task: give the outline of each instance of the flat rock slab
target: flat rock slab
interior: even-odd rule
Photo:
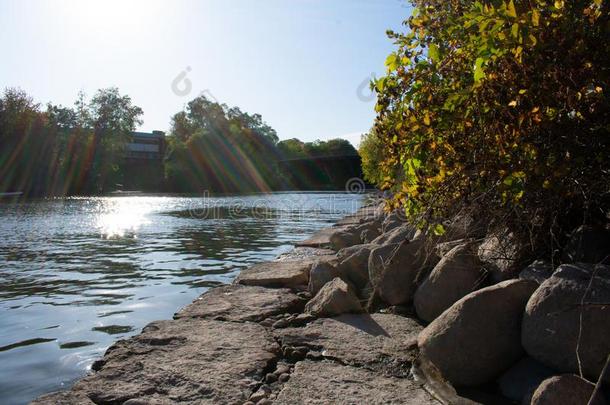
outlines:
[[[279,256],[276,261],[293,261],[307,259],[317,258],[321,256],[331,256],[335,255],[335,251],[330,249],[306,247],[297,247],[292,250]]]
[[[234,283],[253,286],[260,286],[274,288],[286,288],[297,289],[306,288],[309,280],[309,275],[313,261],[327,256],[318,256],[300,260],[290,260],[267,262],[257,264],[242,271],[236,279]]]
[[[185,319],[183,320],[154,322],[145,327],[140,335],[118,342],[107,351],[103,359],[98,365],[99,371],[77,383],[73,389],[74,395],[84,395],[96,404],[117,403],[129,405],[146,404],[209,404],[246,402],[259,381],[264,377],[264,370],[275,358],[279,349],[269,332],[258,324]]]
[[[414,357],[414,351],[417,336],[423,328],[418,322],[412,319],[392,314],[347,314],[332,318],[319,319],[301,328],[289,328],[276,330],[276,334],[284,346],[300,347],[304,346],[319,352],[327,358],[337,359],[345,364],[360,366],[401,377],[407,375]]]
[[[303,361],[296,364],[294,372],[279,394],[274,404],[292,405],[297,404],[397,404],[438,405],[439,403],[414,381],[404,378],[385,377],[371,371],[326,361],[321,362]]]
[[[258,322],[275,315],[282,313],[291,313],[299,311],[303,308],[304,304],[302,300],[288,289],[272,289],[261,287],[235,284],[211,289],[174,315],[174,319],[191,318],[226,320],[228,321],[241,322],[247,321]]]
[[[311,237],[305,240],[301,241],[295,243],[295,246],[300,247],[326,248],[331,246],[330,237],[335,233],[342,230],[349,228],[348,226],[334,226],[329,228],[325,228],[321,230],[316,233]]]

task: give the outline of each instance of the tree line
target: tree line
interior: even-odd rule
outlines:
[[[41,196],[88,195],[108,193],[120,189],[128,173],[125,164],[125,149],[131,138],[131,134],[142,122],[143,110],[134,104],[129,96],[121,94],[117,88],[100,89],[89,99],[81,92],[72,108],[50,103],[43,107],[22,90],[7,88],[0,99],[0,192],[22,192],[26,195]],[[188,103],[184,110],[177,113],[172,117],[163,160],[164,176],[158,189],[149,191],[182,192],[199,192],[203,190],[227,192],[269,191],[294,188],[279,169],[279,162],[289,159],[339,155],[357,155],[356,151],[348,141],[340,139],[326,141],[304,142],[294,139],[280,141],[275,130],[264,122],[260,114],[251,114],[201,96]]]

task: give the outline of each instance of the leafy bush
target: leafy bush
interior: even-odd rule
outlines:
[[[399,48],[387,58],[387,75],[373,82],[378,95],[376,130],[386,146],[380,164],[382,175],[379,185],[394,192],[394,204],[404,207],[410,217],[420,219],[427,224],[439,223],[465,204],[476,204],[479,213],[493,223],[506,225],[535,243],[572,226],[572,222],[607,220],[609,184],[609,115],[610,31],[609,2],[605,0],[548,1],[542,0],[475,1],[414,0],[415,12],[404,24],[409,28],[406,33],[388,32]]]

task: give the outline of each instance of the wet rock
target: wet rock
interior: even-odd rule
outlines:
[[[425,390],[409,379],[401,378],[385,377],[365,369],[341,365],[328,361],[314,362],[307,360],[296,364],[292,378],[286,383],[276,399],[275,404],[292,405],[301,403],[316,404],[367,404],[373,402],[380,404],[412,404],[416,405],[433,404],[438,404]]]
[[[422,239],[411,242],[403,242],[398,244],[386,245],[373,249],[370,254],[368,265],[370,281],[382,300],[389,305],[398,305],[409,302],[412,298],[415,290],[415,280],[419,273],[425,265],[428,257],[425,251]]]
[[[564,249],[563,256],[564,262],[569,263],[575,263],[579,262],[596,264],[601,262],[605,259],[610,261],[610,231],[604,229],[587,226],[581,226],[572,233],[569,240]],[[610,262],[605,262],[605,264],[610,264]]]
[[[418,334],[422,330],[422,326],[415,320],[391,314],[349,314],[331,318],[319,319],[310,323],[305,328],[289,328],[277,331],[276,335],[280,338],[283,346],[305,346],[322,353],[322,355],[332,359],[337,359],[346,364],[363,366],[399,376],[407,374],[415,354],[412,350]]]
[[[484,267],[490,274],[490,278],[494,283],[510,279],[517,278],[519,273],[522,268],[522,250],[515,240],[512,234],[505,231],[488,235],[479,247],[478,256]]]
[[[610,298],[610,266],[577,265],[561,265],[539,288],[528,302],[523,321],[522,340],[523,346],[530,356],[549,366],[562,372],[579,373],[576,351],[578,339],[580,333],[579,355],[584,375],[594,381],[598,378],[610,349]],[[582,329],[580,328],[582,310]]]
[[[336,232],[330,235],[329,239],[331,248],[337,251],[344,248],[362,243],[360,236],[361,231],[358,230],[358,227],[350,227]]]
[[[337,266],[338,274],[341,278],[352,283],[359,291],[365,288],[369,282],[368,260],[369,260],[371,250],[377,246],[369,244],[363,244],[340,250],[337,255],[339,262]]]
[[[520,402],[529,395],[546,379],[556,374],[556,372],[530,357],[524,357],[503,374],[498,380],[499,389],[503,396],[517,402]]]
[[[140,335],[114,344],[104,355],[105,364],[98,372],[83,379],[74,386],[73,391],[84,394],[96,403],[122,403],[134,398],[150,404],[179,402],[185,404],[220,403],[242,403],[247,401],[251,392],[251,386],[263,378],[265,367],[275,358],[279,348],[270,334],[261,326],[251,323],[241,323],[194,319],[184,319],[175,321],[161,321],[152,323],[145,327]]]
[[[417,228],[409,224],[404,224],[382,234],[371,242],[372,244],[381,245],[385,245],[389,244],[400,243],[404,241],[410,241],[414,239],[417,232]]]
[[[339,277],[339,272],[337,266],[339,261],[335,259],[328,261],[318,261],[313,264],[310,273],[309,283],[308,287],[308,291],[312,294],[317,294],[320,289],[326,284],[334,279],[334,278]]]
[[[485,278],[486,274],[482,269],[476,253],[476,245],[470,244],[463,244],[457,246],[444,256],[417,290],[414,297],[414,303],[417,314],[421,319],[430,322],[461,298],[474,291],[480,287]]]
[[[316,316],[333,316],[345,313],[356,313],[364,311],[354,290],[350,285],[339,278],[335,278],[324,286],[311,301],[306,304],[305,311]]]
[[[241,322],[246,321],[260,321],[271,316],[288,312],[296,312],[302,310],[304,305],[302,300],[288,289],[271,289],[255,286],[248,286],[235,284],[211,289],[174,315],[174,319],[189,318],[215,319]]]
[[[549,378],[541,383],[539,387],[535,390],[530,403],[532,405],[555,405],[559,404],[566,405],[583,405],[587,404],[594,405],[606,405],[607,403],[600,393],[594,399],[590,401],[592,395],[594,390],[595,385],[575,375],[562,375]]]
[[[96,404],[92,401],[83,393],[71,391],[66,391],[64,392],[58,392],[44,395],[35,400],[29,403],[31,405],[94,405]]]
[[[309,279],[309,274],[312,264],[318,259],[311,258],[306,260],[296,261],[277,261],[260,263],[241,271],[241,272],[234,282],[238,284],[278,288],[304,289],[308,285]]]
[[[455,303],[421,332],[418,338],[418,344],[423,355],[433,363],[447,380],[457,386],[475,386],[491,381],[517,361],[523,356],[520,337],[522,316],[526,303],[538,284],[528,280],[510,280],[471,293]]]
[[[539,284],[541,284],[545,281],[551,276],[554,271],[553,266],[548,262],[544,260],[536,260],[524,269],[519,273],[519,279],[526,279],[535,281]]]

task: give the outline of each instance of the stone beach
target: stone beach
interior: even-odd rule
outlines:
[[[549,270],[549,266],[521,266],[516,248],[495,232],[488,237],[470,220],[453,221],[443,237],[427,238],[395,213],[386,213],[381,203],[372,203],[299,244],[293,250],[271,262],[257,264],[241,272],[232,285],[213,288],[175,314],[173,320],[152,322],[138,335],[116,343],[92,366],[92,372],[67,391],[40,396],[33,404],[312,404],[447,404],[500,403],[549,404],[563,392],[576,390],[579,394],[561,403],[580,404],[588,396],[596,404],[605,404],[607,375],[595,388],[610,350],[609,266],[601,264],[566,263]],[[595,252],[573,252],[574,257],[605,257],[610,247],[600,243]],[[579,328],[582,343],[576,347],[575,328]]]

